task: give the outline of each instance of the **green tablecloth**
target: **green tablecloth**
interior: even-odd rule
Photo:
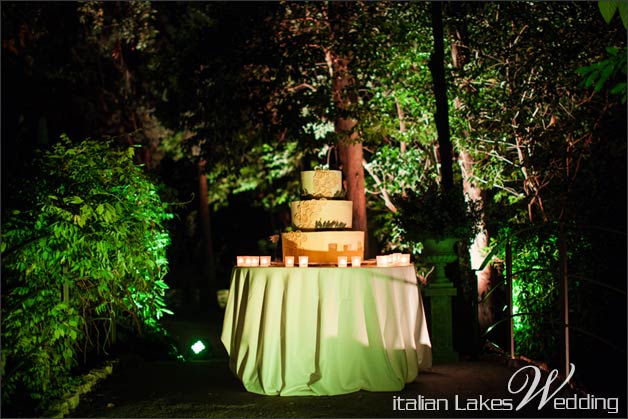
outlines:
[[[269,267],[233,268],[221,339],[230,356],[230,366],[249,392],[272,395],[326,395],[343,394],[361,390],[378,391],[398,391],[415,379],[420,369],[432,367],[431,345],[421,299],[413,266],[397,267],[365,267],[355,268],[317,267],[299,268]]]

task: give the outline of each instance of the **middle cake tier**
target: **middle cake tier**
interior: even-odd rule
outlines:
[[[322,200],[307,200],[291,202],[291,217],[293,225],[298,229],[303,230],[322,230],[347,229],[352,227],[352,201],[344,200]]]

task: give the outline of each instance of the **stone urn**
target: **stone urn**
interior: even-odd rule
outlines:
[[[456,252],[455,246],[459,239],[457,238],[445,238],[443,239],[425,239],[422,241],[423,247],[423,251],[421,257],[425,262],[434,266],[432,285],[442,285],[449,284],[452,282],[446,277],[445,270],[446,265],[457,260],[458,256]]]
[[[430,298],[431,324],[431,336],[433,347],[433,358],[436,363],[454,362],[458,360],[458,355],[453,346],[453,320],[451,304],[451,298],[457,295],[457,291],[455,287],[445,274],[445,266],[449,263],[456,261],[458,256],[454,247],[459,240],[458,238],[446,238],[441,240],[431,239],[423,240],[423,251],[421,256],[424,261],[434,266],[433,278],[425,291],[426,296]]]

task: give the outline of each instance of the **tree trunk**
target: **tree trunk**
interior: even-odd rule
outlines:
[[[459,163],[461,169],[464,193],[468,195],[471,200],[479,200],[482,212],[481,228],[470,247],[469,252],[471,267],[476,268],[480,266],[486,255],[485,250],[489,244],[489,235],[485,227],[484,214],[484,197],[482,191],[472,179],[474,161],[471,155],[465,150],[459,150]],[[492,267],[489,263],[482,271],[476,272],[478,305],[477,314],[479,327],[484,330],[495,322],[495,310],[493,298],[489,298],[483,303],[479,303],[492,287]],[[468,57],[468,35],[464,23],[459,26],[449,27],[450,31],[452,60],[455,68],[461,72]],[[464,16],[459,4],[452,2],[451,7],[452,14],[460,18]],[[456,106],[459,106],[459,101],[455,100]]]
[[[480,189],[471,180],[473,165],[473,160],[467,151],[462,150],[459,152],[461,169],[463,181],[463,189],[470,199],[480,201],[483,209],[484,206],[483,194]],[[489,244],[489,236],[485,227],[484,216],[484,212],[482,211],[481,229],[474,239],[469,249],[471,267],[477,269],[481,264],[486,256],[485,250]],[[478,305],[478,321],[480,328],[484,330],[495,322],[495,309],[493,299],[491,297],[486,301]],[[477,284],[478,303],[479,303],[493,286],[492,281],[492,267],[489,263],[483,270],[476,272]]]
[[[339,144],[339,156],[342,163],[342,169],[346,182],[347,199],[353,201],[353,222],[352,229],[358,231],[367,231],[366,205],[365,192],[364,169],[362,165],[363,159],[363,151],[361,142],[351,144]]]
[[[326,50],[326,59],[332,79],[332,99],[339,112],[335,119],[335,131],[339,138],[338,143],[339,158],[346,183],[347,199],[352,201],[353,205],[352,229],[356,231],[364,231],[365,236],[364,245],[364,251],[365,257],[370,257],[368,239],[365,187],[363,161],[363,149],[362,144],[358,137],[358,133],[353,130],[358,123],[355,119],[345,116],[352,102],[350,95],[346,95],[346,89],[352,82],[348,69],[349,58],[343,57],[337,57],[333,51]]]
[[[213,249],[213,244],[211,228],[211,223],[208,199],[208,190],[207,179],[205,171],[205,162],[201,161],[198,166],[199,194],[199,215],[203,239],[203,250],[202,254],[203,266],[203,274],[208,280],[207,284],[208,288],[210,305],[213,306],[216,300],[212,297],[217,290],[215,265]]]
[[[436,102],[435,122],[437,128],[438,136],[441,183],[442,190],[449,190],[453,188],[453,169],[452,156],[453,156],[449,130],[447,93],[446,88],[444,66],[444,44],[443,35],[442,4],[438,1],[432,1],[431,5],[432,13],[432,24],[434,43],[434,49],[429,61],[429,66],[433,80],[433,86]]]

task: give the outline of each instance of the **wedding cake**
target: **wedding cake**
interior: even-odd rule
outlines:
[[[351,231],[352,223],[352,201],[344,200],[342,185],[342,173],[338,170],[313,170],[301,172],[302,199],[290,203],[292,225],[297,230],[282,234],[282,243],[283,257],[290,256],[309,256],[309,263],[320,264],[336,264],[338,256],[346,256],[350,259],[353,255],[363,258],[364,248],[364,231]]]

